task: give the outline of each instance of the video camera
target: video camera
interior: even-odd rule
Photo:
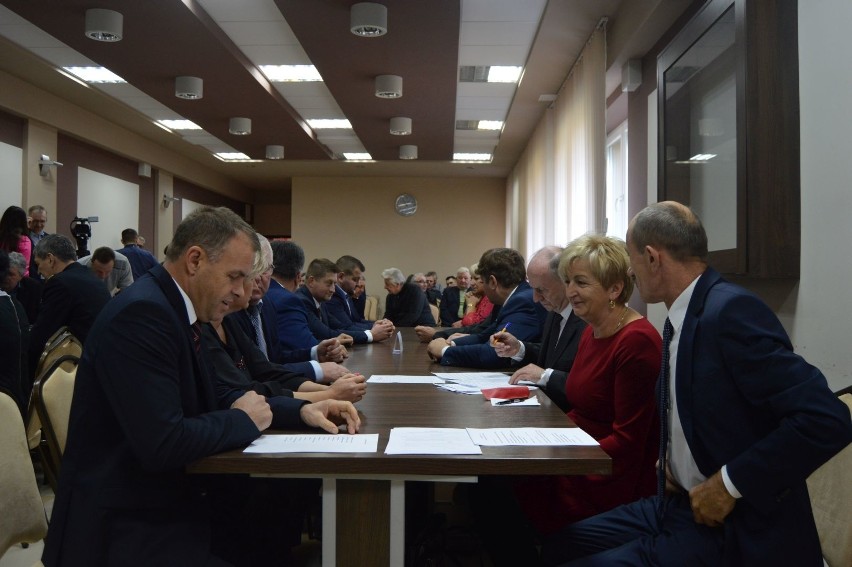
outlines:
[[[80,258],[89,255],[87,244],[92,235],[90,222],[98,222],[98,216],[91,216],[89,217],[76,217],[72,220],[69,228],[71,233],[77,242],[77,257]]]

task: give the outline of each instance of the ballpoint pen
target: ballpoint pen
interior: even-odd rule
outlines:
[[[519,403],[527,400],[529,398],[511,398],[513,399],[509,399],[494,403],[496,404],[494,405],[507,405],[517,403]]]
[[[495,335],[495,336],[502,333],[505,333],[508,328],[510,327],[511,323],[512,322],[507,322],[501,331],[498,331]],[[496,346],[498,344],[497,343],[496,339],[492,338],[492,346]]]

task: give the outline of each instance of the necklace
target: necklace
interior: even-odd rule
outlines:
[[[615,334],[621,327],[625,320],[626,316],[629,311],[629,305],[625,304],[624,310],[623,310],[621,315],[615,327],[612,332],[606,336],[611,336]],[[602,338],[602,335],[594,334],[595,338]]]

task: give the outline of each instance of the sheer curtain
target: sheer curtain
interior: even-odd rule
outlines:
[[[507,221],[509,225],[509,245],[518,249],[527,257],[542,246],[552,244],[562,245],[586,232],[600,232],[604,229],[606,168],[605,95],[606,39],[605,26],[601,24],[592,36],[559,92],[559,96],[543,117],[523,154],[507,180]]]

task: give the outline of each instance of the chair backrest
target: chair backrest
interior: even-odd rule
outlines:
[[[42,426],[44,441],[43,462],[48,480],[55,488],[59,473],[59,467],[66,443],[75,376],[79,359],[72,355],[65,355],[55,360],[52,364],[35,383],[33,391],[33,404]]]
[[[78,358],[82,355],[82,344],[70,331],[67,327],[63,326],[53,334],[47,342],[38,362],[35,374],[37,378],[58,358],[65,355],[72,355]]]
[[[378,297],[371,295],[367,295],[365,302],[365,306],[364,317],[365,319],[374,321],[378,319]]]
[[[34,543],[44,538],[47,531],[47,521],[28,447],[20,409],[12,397],[5,392],[0,391],[0,477],[3,481],[3,487],[0,491],[0,557],[15,543]]]
[[[429,304],[430,305],[430,309],[432,313],[433,318],[435,321],[436,325],[440,325],[440,311],[437,305]]]
[[[824,559],[830,567],[852,566],[852,483],[849,478],[852,473],[852,445],[849,445],[813,473],[807,481],[814,518],[818,532]],[[839,397],[852,409],[852,394],[845,394]]]

